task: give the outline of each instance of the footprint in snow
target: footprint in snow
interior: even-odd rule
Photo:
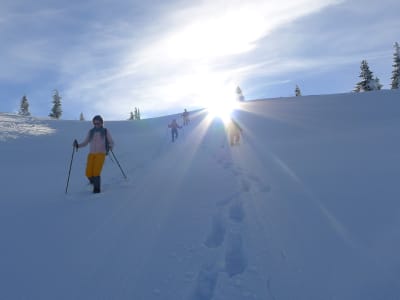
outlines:
[[[239,223],[243,221],[245,216],[245,214],[242,201],[235,201],[230,207],[229,211],[229,215],[230,219],[234,221]]]
[[[217,207],[221,207],[225,206],[229,204],[236,198],[240,196],[241,192],[236,192],[223,199],[217,202]]]
[[[195,300],[209,300],[213,299],[215,287],[217,283],[218,277],[218,271],[216,267],[212,265],[206,265],[200,270],[197,279],[192,299]]]
[[[203,243],[209,248],[216,248],[220,246],[223,243],[226,231],[226,226],[223,218],[221,213],[219,212],[213,217],[211,231],[207,237],[205,242]]]
[[[271,187],[263,182],[258,176],[251,174],[249,176],[248,174],[248,179],[255,183],[258,187],[260,192],[265,193],[267,193],[271,191]]]
[[[225,270],[230,277],[243,273],[245,270],[247,265],[247,261],[246,257],[244,253],[243,244],[243,239],[239,233],[230,233],[228,237],[228,241],[225,256]]]

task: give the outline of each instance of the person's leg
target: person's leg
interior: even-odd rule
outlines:
[[[94,156],[93,164],[93,176],[100,176],[104,163],[106,155],[105,153],[96,153],[92,155]]]
[[[95,158],[94,154],[90,153],[89,153],[87,157],[86,171],[86,175],[90,183],[93,184],[93,172],[94,160]]]
[[[175,128],[173,128],[171,132],[172,132],[172,142],[175,142],[173,141],[177,138],[178,132],[177,134],[177,129]]]
[[[96,153],[94,155],[93,174],[93,192],[96,193],[100,193],[101,187],[100,189],[101,183],[101,177],[100,177],[102,169],[104,164],[105,158],[106,157],[105,153]]]

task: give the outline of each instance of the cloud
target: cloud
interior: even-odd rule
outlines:
[[[119,14],[111,13],[108,3],[90,1],[80,5],[73,2],[62,8],[55,6],[31,7],[19,13],[0,14],[0,20],[11,30],[6,33],[0,31],[0,35],[9,38],[28,26],[30,35],[19,36],[5,46],[0,46],[2,61],[10,71],[0,72],[0,78],[28,82],[40,75],[42,81],[47,75],[54,88],[58,88],[69,106],[63,111],[106,112],[112,118],[122,118],[136,107],[140,107],[143,114],[149,116],[160,114],[167,109],[201,106],[203,98],[234,94],[235,86],[256,74],[275,74],[290,67],[304,68],[310,61],[296,62],[292,60],[282,64],[280,51],[286,52],[284,44],[264,49],[266,43],[275,41],[269,39],[281,28],[309,15],[317,13],[330,6],[339,4],[344,1],[298,0],[275,1],[257,0],[244,2],[235,0],[229,2],[218,0],[193,2],[158,2],[151,6],[136,2],[128,3],[117,0],[112,6]],[[17,25],[9,23],[11,19],[18,20]]]
[[[1,12],[0,20],[3,24],[0,28],[0,38],[2,42],[0,46],[0,63],[2,67],[0,70],[0,79],[9,82],[25,82],[31,80],[37,76],[37,74],[44,70],[52,69],[56,62],[56,52],[55,50],[57,43],[54,43],[55,39],[48,28],[52,28],[51,24],[61,14],[61,10],[46,9],[40,10],[27,11],[26,6],[23,10],[15,12],[9,9]]]
[[[303,16],[319,11],[329,5],[340,3],[341,1],[289,0],[280,5],[269,1],[253,1],[247,4],[240,1],[232,1],[227,5],[225,1],[204,1],[195,5],[182,7],[178,9],[165,11],[157,20],[159,25],[154,25],[145,31],[147,36],[138,35],[136,31],[130,33],[129,28],[138,27],[133,23],[111,23],[96,28],[96,34],[91,33],[93,38],[90,43],[82,44],[63,61],[64,75],[68,75],[68,92],[72,98],[78,97],[75,102],[90,104],[99,109],[106,107],[110,109],[113,116],[125,114],[135,106],[141,107],[143,112],[159,113],[166,108],[177,106],[199,107],[202,103],[202,98],[224,93],[221,87],[230,88],[233,97],[235,86],[248,74],[256,71],[264,62],[256,61],[252,64],[244,63],[259,45],[259,41],[278,28]],[[108,32],[109,28],[113,28],[112,32]]]

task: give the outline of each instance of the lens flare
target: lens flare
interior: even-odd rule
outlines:
[[[209,115],[210,118],[218,118],[222,119],[223,122],[227,122],[230,118],[232,113],[235,109],[237,109],[238,105],[237,101],[232,100],[230,101],[214,101],[210,102],[207,106],[207,111]]]

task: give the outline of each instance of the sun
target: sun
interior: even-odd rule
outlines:
[[[221,99],[214,99],[209,101],[206,108],[210,118],[220,118],[222,121],[227,122],[230,118],[232,113],[237,107],[237,101],[229,99],[219,98]]]
[[[235,85],[231,83],[227,83],[217,76],[211,73],[206,78],[208,79],[207,84],[207,94],[202,95],[202,100],[203,106],[206,110],[208,114],[209,118],[221,118],[224,122],[230,119],[232,112],[238,108],[239,104],[236,98],[235,89]]]

